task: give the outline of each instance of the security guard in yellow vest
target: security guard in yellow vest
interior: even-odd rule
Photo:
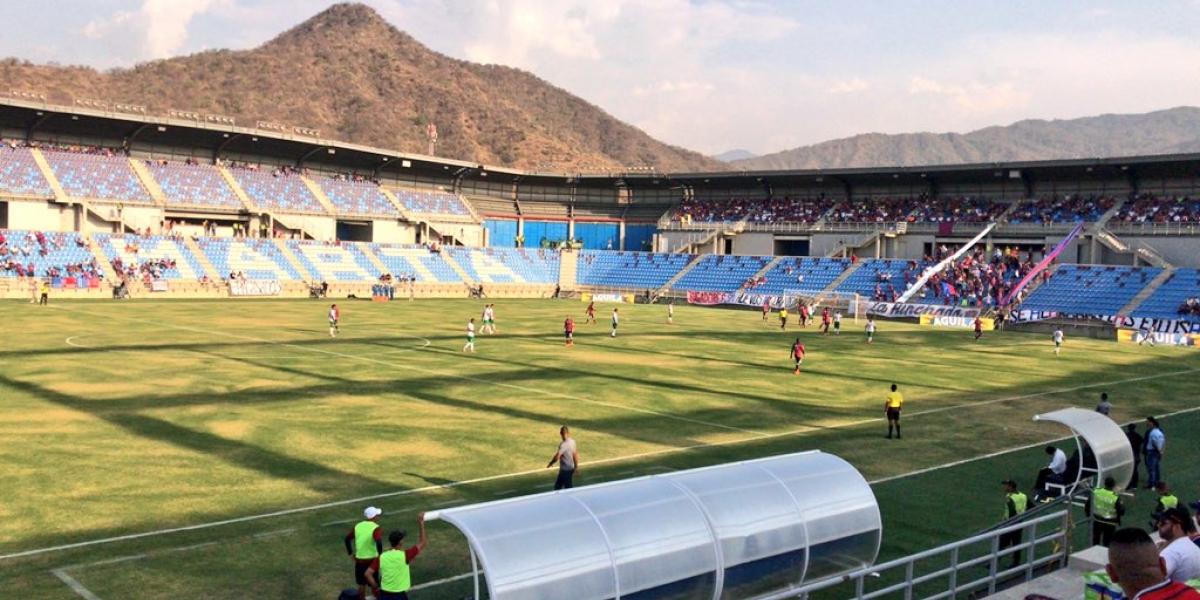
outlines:
[[[365,571],[379,555],[382,550],[382,538],[379,525],[375,520],[382,514],[382,510],[371,505],[364,510],[364,520],[356,524],[345,537],[344,541],[347,553],[355,558],[355,581],[358,587],[359,598],[365,598],[365,593],[367,582]]]
[[[1104,479],[1104,486],[1093,490],[1092,494],[1085,506],[1085,513],[1092,517],[1092,544],[1108,547],[1113,534],[1118,528],[1125,509],[1119,496],[1115,491],[1115,481],[1113,477],[1109,476]]]
[[[1177,507],[1179,503],[1178,497],[1170,493],[1167,483],[1161,480],[1155,484],[1155,490],[1159,495],[1159,499],[1154,511],[1155,515],[1161,513],[1168,509]]]
[[[1008,479],[1002,482],[1006,498],[1005,505],[1004,519],[1008,520],[1022,513],[1027,509],[1029,504],[1027,495],[1020,491],[1014,480]],[[1022,536],[1022,532],[1018,530],[1000,535],[999,550],[1020,545]],[[1021,557],[1021,551],[1014,551],[1012,555],[1010,567],[1014,568],[1019,564]]]
[[[426,537],[423,511],[418,516],[419,538],[416,544],[407,549],[402,548],[402,541],[406,534],[401,530],[394,530],[389,535],[389,542],[392,549],[382,553],[370,566],[365,574],[377,600],[408,600],[407,591],[412,585],[411,575],[409,566],[414,558],[419,554],[426,544]]]

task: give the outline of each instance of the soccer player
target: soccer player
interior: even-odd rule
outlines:
[[[570,315],[567,315],[564,324],[564,328],[565,346],[573,346],[573,340],[574,322]]]
[[[897,385],[893,383],[887,396],[885,402],[885,413],[888,423],[888,430],[887,439],[892,439],[893,426],[896,434],[896,439],[901,439],[900,426],[899,420],[903,402],[903,396],[897,390]]]
[[[491,320],[490,316],[491,312],[491,304],[489,303],[484,306],[481,316],[481,326],[478,333],[489,333],[489,329]]]
[[[976,316],[973,323],[974,329],[974,338],[977,343],[982,335],[982,322],[979,316]]]
[[[769,299],[764,299],[762,307],[762,321],[767,321],[770,310],[770,304]]]
[[[872,316],[868,316],[865,328],[867,337],[867,344],[873,344],[873,338],[876,328],[874,321]]]
[[[667,317],[666,324],[673,324],[673,314],[674,310],[673,303],[673,298],[668,300],[667,307]]]
[[[586,309],[586,313],[585,324],[596,324],[595,313],[594,301],[588,303],[589,304]]]
[[[780,326],[782,330],[786,330],[786,326],[787,322],[788,314],[786,307],[781,308],[779,312]]]
[[[464,352],[469,351],[473,353],[475,352],[474,339],[475,341],[475,319],[471,318],[467,326],[467,342],[464,346],[462,351]]]
[[[838,311],[834,313],[833,322],[833,326],[835,335],[840,335],[840,330],[842,314]]]
[[[823,307],[821,312],[822,320],[822,329],[823,335],[828,335],[829,333],[830,324],[831,320],[829,312],[828,307]]]
[[[810,312],[808,307],[805,303],[801,301],[798,306],[799,318],[799,323],[802,327],[806,327],[808,322],[811,317]]]
[[[1052,335],[1054,346],[1054,353],[1056,356],[1059,355],[1062,343],[1064,339],[1064,335],[1060,327],[1055,329]]]
[[[328,312],[329,332],[330,337],[336,337],[336,334],[340,332],[338,326],[340,312],[336,305],[337,304],[332,304]]]
[[[801,365],[805,351],[804,346],[799,337],[798,339],[797,337],[791,348],[791,358],[795,360],[794,374],[799,374]]]
[[[612,325],[611,337],[617,337],[618,320],[619,321],[618,313],[618,309],[614,308],[612,312],[611,319],[611,327]]]

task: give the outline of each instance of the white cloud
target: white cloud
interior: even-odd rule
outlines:
[[[856,77],[848,80],[837,81],[825,91],[831,94],[840,94],[857,92],[866,90],[870,87],[866,80],[860,77]]]
[[[101,43],[120,58],[131,62],[167,58],[175,55],[188,44],[188,26],[193,17],[221,5],[226,5],[232,0],[142,0],[141,6],[136,10],[120,11],[110,16],[89,21],[81,30],[82,35],[87,39]]]

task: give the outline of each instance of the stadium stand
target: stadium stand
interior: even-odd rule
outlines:
[[[1152,267],[1133,268],[1129,267],[1094,265],[1062,265],[1056,269],[1048,281],[1037,288],[1019,305],[1022,310],[1043,311],[1055,311],[1071,315],[1115,315],[1134,298],[1145,285],[1163,270]]]
[[[345,244],[292,240],[280,240],[292,253],[308,273],[318,280],[339,281],[375,281],[382,275],[379,270],[362,252],[355,244]]]
[[[843,295],[858,294],[862,297],[886,301],[892,301],[905,291],[905,277],[915,282],[914,271],[918,277],[921,271],[914,267],[911,261],[900,259],[866,259],[835,287],[834,292]]]
[[[771,295],[781,295],[787,292],[799,291],[807,295],[813,295],[825,289],[852,264],[848,259],[817,257],[785,257],[774,265],[763,275],[764,281],[751,287],[748,291]]]
[[[914,222],[955,222],[984,223],[996,220],[1001,215],[1010,207],[1012,203],[992,201],[986,198],[978,198],[966,196],[950,197],[923,198],[912,214]]]
[[[1099,196],[1072,194],[1059,195],[1055,194],[1035,199],[1028,199],[1019,204],[1008,216],[1008,221],[1014,223],[1068,223],[1081,221],[1092,222],[1097,221],[1104,213],[1116,204],[1111,196]]]
[[[79,152],[57,149],[49,149],[43,151],[55,177],[70,197],[136,203],[153,203],[152,199],[131,168],[128,158],[108,152],[95,153]]]
[[[471,210],[459,196],[451,193],[436,191],[423,191],[404,189],[393,189],[392,192],[408,211],[421,214],[435,214],[465,216],[471,216]]]
[[[103,269],[96,263],[95,256],[85,239],[72,232],[49,232],[18,230],[0,230],[0,276],[11,277],[21,277],[34,276],[51,278],[56,286],[61,284],[61,277],[77,278],[103,278]]]
[[[0,145],[0,193],[27,195],[42,197],[50,197],[53,193],[49,183],[42,173],[28,148],[6,143]]]
[[[129,277],[159,279],[182,279],[197,280],[205,276],[205,271],[198,258],[176,239],[159,235],[144,236],[97,233],[92,235],[100,251],[117,272]]]
[[[283,212],[295,212],[326,213],[325,209],[304,183],[299,172],[288,168],[282,168],[271,171],[264,171],[248,168],[231,168],[230,172],[257,209],[277,210]]]
[[[559,271],[559,253],[555,250],[539,248],[526,249],[506,248],[478,248],[453,247],[442,250],[465,271],[471,280],[480,282],[554,283],[558,281]]]
[[[611,252],[584,249],[578,252],[576,283],[588,285],[641,288],[659,288],[683,269],[692,259],[692,255],[633,252]]]
[[[167,161],[148,161],[147,165],[151,173],[166,197],[169,204],[190,205],[230,209],[241,209],[245,208],[216,168],[210,165],[176,163]]]
[[[1200,323],[1200,269],[1176,269],[1151,295],[1136,306],[1129,314],[1133,317],[1147,317],[1169,319],[1182,319]]]
[[[368,180],[341,177],[335,178],[319,177],[313,179],[341,214],[360,214],[396,218],[401,215],[396,208],[387,198],[376,183]]]
[[[707,291],[735,291],[755,284],[750,281],[755,274],[766,266],[775,257],[763,256],[718,255],[706,255],[671,286],[671,290],[680,291],[684,290]]]
[[[222,277],[234,278],[240,275],[248,279],[277,280],[282,281],[291,280],[301,282],[304,278],[271,239],[205,237],[195,240],[206,258]]]
[[[390,274],[400,281],[414,276],[418,282],[431,283],[463,282],[462,278],[439,252],[433,252],[427,246],[417,245],[388,245],[372,243],[366,244],[369,250],[375,254],[388,269]]]
[[[911,220],[910,215],[924,204],[928,198],[922,196],[916,197],[881,197],[848,199],[831,210],[826,219],[831,222],[858,223],[885,223],[907,221]]]
[[[1167,197],[1161,197],[1150,192],[1136,195],[1119,208],[1113,217],[1113,221],[1123,223],[1200,223],[1200,198],[1192,198],[1186,195]]]

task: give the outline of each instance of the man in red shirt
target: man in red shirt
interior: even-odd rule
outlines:
[[[569,314],[564,321],[564,326],[565,346],[573,346],[573,337],[574,323]]]
[[[829,331],[830,321],[830,316],[829,312],[828,307],[824,307],[821,314],[822,316],[822,331],[823,335],[828,335]]]
[[[365,576],[377,600],[408,600],[407,590],[412,588],[410,568],[411,563],[419,554],[426,544],[426,537],[424,521],[425,513],[421,511],[418,515],[419,538],[416,544],[407,549],[402,548],[402,540],[406,535],[403,530],[393,530],[389,535],[389,542],[392,549],[381,554],[372,562],[365,572]]]
[[[977,316],[974,320],[973,324],[974,326],[974,337],[975,341],[979,341],[982,335],[982,323],[980,317]]]
[[[800,365],[802,362],[805,351],[804,346],[800,340],[800,338],[797,338],[791,348],[791,357],[795,360],[794,374],[799,374],[800,369]]]

